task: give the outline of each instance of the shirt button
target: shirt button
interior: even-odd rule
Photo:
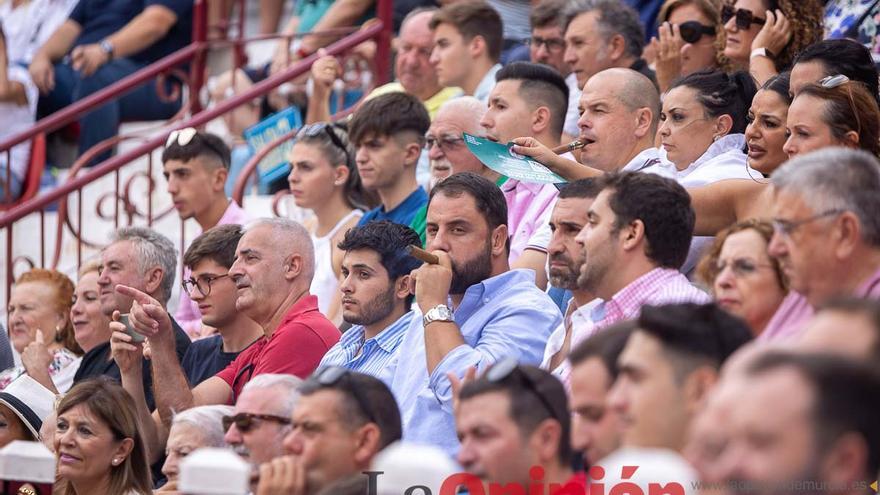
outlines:
[[[485,303],[489,303],[490,299],[488,298],[484,298],[483,301]]]

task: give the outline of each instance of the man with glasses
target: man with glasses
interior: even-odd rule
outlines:
[[[181,220],[194,219],[202,233],[217,225],[246,223],[248,216],[235,202],[226,196],[224,187],[228,177],[230,164],[230,151],[222,139],[211,133],[200,132],[192,127],[173,131],[168,137],[166,146],[162,154],[163,174],[167,182],[166,189]],[[213,332],[209,325],[204,327],[197,303],[193,302],[186,291],[181,291],[175,318],[191,338],[195,339]],[[188,269],[185,267],[184,278],[189,278]]]
[[[566,44],[564,61],[569,64],[578,81],[578,86],[582,88],[593,75],[603,70],[611,68],[629,68],[641,73],[647,77],[656,85],[655,75],[645,60],[641,58],[645,42],[644,31],[637,12],[619,0],[576,0],[569,3],[564,15],[565,37]]]
[[[383,382],[371,376],[351,371],[345,368],[331,366],[321,368],[300,386],[300,397],[292,416],[292,428],[285,438],[283,444],[285,455],[261,466],[259,482],[256,492],[261,495],[315,495],[335,482],[355,476],[368,477],[363,472],[368,471],[374,457],[385,448],[401,438],[401,416],[394,397]]]
[[[840,148],[829,148],[796,157],[774,171],[771,180],[774,187],[773,214],[774,235],[768,247],[768,253],[778,259],[792,289],[760,336],[761,342],[797,337],[816,307],[833,297],[844,295],[874,299],[880,298],[880,212],[880,165],[877,158],[863,151]]]
[[[184,254],[183,263],[190,274],[183,282],[183,289],[197,305],[204,324],[217,330],[217,334],[193,342],[180,364],[192,388],[225,368],[245,349],[264,336],[261,327],[244,314],[235,310],[236,291],[235,284],[228,272],[233,263],[236,247],[242,235],[242,228],[238,225],[219,225],[198,236]]]
[[[525,364],[539,364],[550,332],[562,321],[558,308],[546,294],[535,286],[533,271],[509,268],[507,252],[508,241],[506,204],[502,193],[494,183],[473,173],[466,172],[450,176],[432,189],[427,216],[427,249],[439,258],[437,264],[426,263],[410,274],[419,310],[399,347],[397,360],[382,377],[391,387],[401,408],[407,441],[437,445],[453,456],[458,447],[452,413],[452,386],[447,374],[462,376],[471,365],[484,369],[503,357],[512,357]]]
[[[571,419],[564,387],[557,379],[547,372],[531,366],[519,366],[515,359],[504,359],[493,366],[480,378],[462,387],[456,412],[456,427],[461,444],[457,459],[464,469],[480,479],[485,486],[481,492],[492,493],[491,484],[504,487],[511,493],[534,493],[533,486],[544,485],[539,493],[585,493],[585,477],[583,473],[574,474],[572,470],[572,452],[570,440]],[[553,485],[560,487],[555,491]]]
[[[358,225],[362,225],[375,220],[388,220],[405,225],[410,225],[419,209],[427,203],[427,194],[419,185],[416,178],[416,167],[424,145],[424,137],[430,125],[430,119],[423,103],[415,96],[405,93],[389,93],[367,101],[357,109],[349,125],[349,139],[357,150],[355,158],[357,169],[364,187],[376,191],[382,204],[363,215]]]
[[[555,69],[564,77],[569,90],[569,99],[564,128],[563,141],[570,142],[578,136],[578,103],[581,87],[578,83],[576,75],[571,71],[571,67],[564,60],[565,44],[563,26],[562,28],[563,12],[566,4],[564,0],[544,0],[534,6],[530,15],[531,36],[528,41],[530,58],[532,62],[547,65]]]
[[[264,374],[256,377],[247,383],[235,405],[234,414],[223,418],[223,426],[226,433],[224,439],[236,453],[256,469],[261,465],[283,455],[282,441],[290,431],[291,415],[300,397],[300,391],[303,381],[295,376],[274,374]]]

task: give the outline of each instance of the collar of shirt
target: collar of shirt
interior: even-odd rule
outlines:
[[[515,287],[524,282],[530,281],[534,284],[534,276],[532,270],[520,269],[514,269],[484,280],[469,287],[465,292],[460,305],[454,311],[456,323],[460,325],[481,308],[495,298],[502,296],[508,288]]]
[[[380,348],[388,353],[394,352],[412,321],[414,313],[413,311],[409,311],[383,330],[373,338],[364,341],[364,327],[360,325],[354,326],[342,334],[340,341],[340,345],[347,350],[354,352],[359,348],[366,346],[367,342],[373,341]]]
[[[287,326],[296,319],[304,314],[313,311],[318,312],[317,296],[311,294],[302,297],[292,305],[273,334],[273,338],[277,331]]]
[[[218,223],[218,225],[222,225],[237,224],[242,225],[248,221],[249,217],[247,214],[234,200],[230,199],[228,206]]]
[[[663,166],[673,168],[678,179],[683,179],[707,163],[728,152],[735,151],[741,155],[745,155],[742,151],[745,145],[745,138],[744,134],[729,134],[713,142],[700,157],[683,170],[677,170],[674,164],[668,160],[665,149],[661,151],[661,157],[664,161]],[[744,161],[744,156],[738,158]]]
[[[480,82],[474,92],[473,96],[482,102],[487,104],[490,93],[496,82],[495,76],[498,71],[502,68],[502,64],[495,64],[485,75]]]
[[[677,270],[658,267],[644,274],[617,292],[610,300],[597,304],[590,313],[590,319],[595,323],[612,317],[615,321],[632,316],[642,305],[646,297],[681,275]]]
[[[880,267],[856,290],[856,295],[860,297],[873,298],[880,293]]]
[[[619,171],[624,172],[640,172],[638,171],[650,172],[674,179],[674,175],[663,165],[671,165],[665,158],[659,149],[654,147],[649,147],[638,154]]]

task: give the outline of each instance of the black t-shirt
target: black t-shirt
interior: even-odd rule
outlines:
[[[80,0],[68,17],[83,28],[74,46],[98,42],[120,30],[145,9],[154,5],[165,7],[174,13],[177,18],[176,22],[164,37],[145,49],[127,58],[143,63],[151,63],[186,46],[191,42],[193,9],[194,2],[190,0]]]
[[[121,383],[121,374],[116,363],[112,358],[109,342],[105,342],[92,349],[84,355],[74,378],[74,384],[86,379],[101,376],[108,376]],[[172,317],[171,321],[175,334],[175,349],[179,360],[182,360],[191,344],[191,340]],[[143,360],[143,384],[147,405],[150,410],[156,409],[152,388],[152,376],[149,361]]]
[[[238,356],[240,352],[223,352],[222,348],[223,344],[221,335],[215,335],[193,342],[190,346],[181,363],[184,372],[191,387],[195,386],[224,369]]]

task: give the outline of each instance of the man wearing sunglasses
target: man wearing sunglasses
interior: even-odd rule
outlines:
[[[395,367],[391,365],[383,378],[391,387],[401,407],[407,441],[434,444],[453,456],[458,447],[452,414],[452,388],[446,373],[462,374],[471,366],[484,368],[506,355],[524,363],[539,364],[550,333],[562,320],[554,302],[535,285],[533,271],[509,268],[508,257],[507,209],[503,194],[494,183],[471,172],[451,175],[432,190],[427,215],[427,249],[439,258],[439,264],[426,264],[412,272],[413,290],[420,310],[401,342]]]
[[[167,183],[166,189],[181,220],[194,219],[202,233],[217,225],[244,224],[248,219],[247,214],[232,200],[226,197],[224,188],[228,177],[230,164],[230,151],[222,139],[213,134],[200,132],[193,128],[184,128],[170,133],[162,155],[163,173]],[[185,331],[194,339],[213,332],[212,328],[203,323],[197,304],[189,296],[188,291],[181,291],[175,318]],[[184,278],[190,278],[189,268],[185,268]]]
[[[547,372],[531,366],[519,366],[514,359],[506,359],[497,363],[478,379],[462,387],[456,412],[456,428],[462,445],[456,458],[465,470],[479,478],[484,484],[483,493],[493,493],[491,486],[520,486],[519,490],[508,488],[509,493],[534,493],[534,485],[543,485],[540,493],[570,494],[585,493],[585,478],[582,472],[575,476],[572,470],[572,451],[570,441],[571,417],[564,388],[558,380]],[[551,485],[563,487],[557,491],[550,489]]]
[[[880,300],[880,224],[877,213],[880,209],[880,165],[876,157],[863,151],[840,148],[828,148],[797,157],[787,162],[772,174],[772,183],[775,191],[772,208],[774,235],[768,247],[768,253],[777,259],[790,282],[791,290],[759,338],[762,342],[798,336],[816,308],[834,296],[851,296]]]
[[[368,470],[376,454],[401,438],[401,416],[394,397],[386,385],[376,378],[339,367],[322,367],[300,387],[300,397],[292,416],[292,428],[285,438],[283,444],[285,455],[261,466],[259,483],[256,493],[260,495],[315,495],[333,483],[354,476],[366,477],[363,472]]]
[[[684,446],[689,425],[718,379],[720,368],[730,355],[752,339],[749,327],[740,319],[732,316],[714,304],[678,304],[663,306],[645,306],[637,319],[636,329],[629,338],[617,362],[619,373],[607,396],[607,405],[619,415],[622,426],[622,444],[626,447],[659,448],[680,451]]]
[[[243,350],[264,336],[261,327],[247,316],[235,309],[236,292],[235,285],[228,273],[234,259],[236,247],[242,235],[242,228],[238,225],[219,225],[196,237],[184,255],[183,264],[190,274],[183,282],[183,292],[190,294],[201,315],[202,321],[205,325],[216,329],[217,334],[193,342],[180,364],[192,388],[228,366]]]

